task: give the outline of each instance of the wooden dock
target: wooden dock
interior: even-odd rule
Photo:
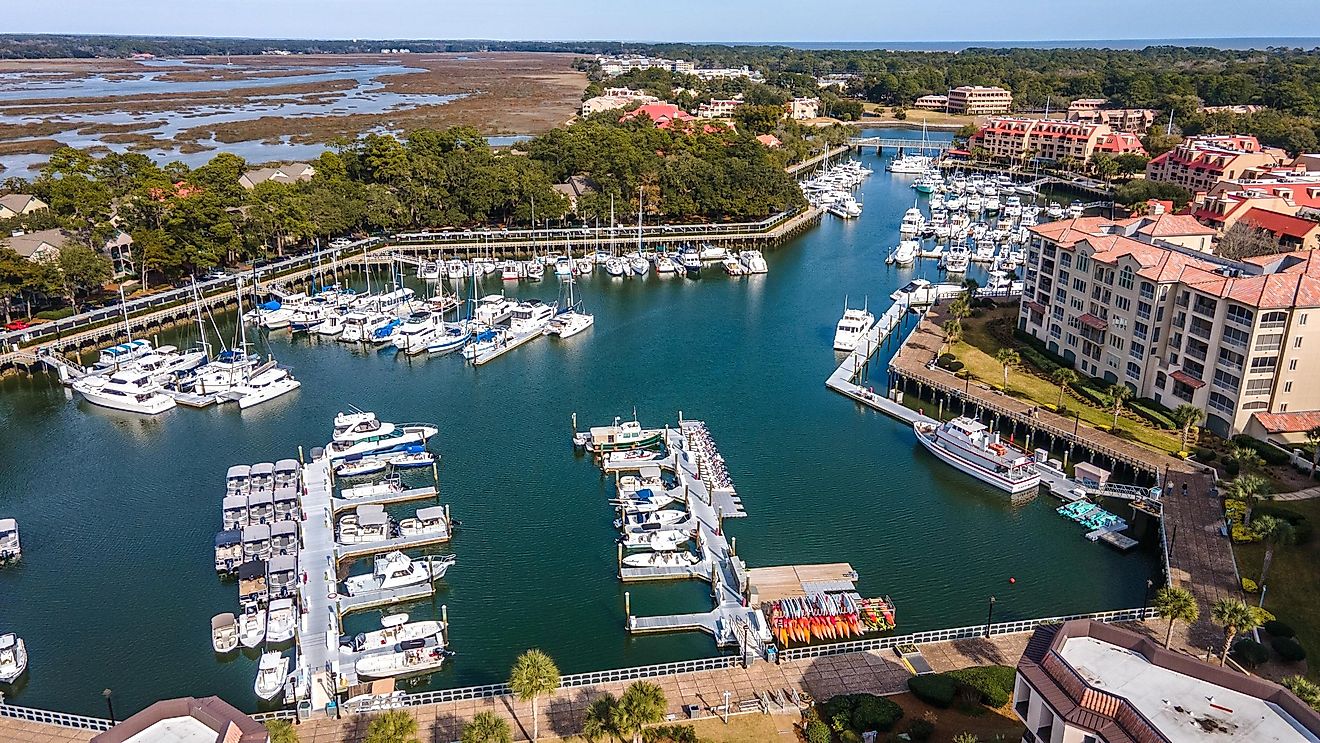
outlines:
[[[856,591],[857,573],[849,563],[827,563],[823,564],[793,565],[752,568],[748,570],[748,580],[751,591],[755,592],[757,601],[762,602],[801,597],[813,593],[847,591]]]
[[[451,540],[452,534],[448,529],[442,533],[395,537],[383,540],[354,544],[340,544],[337,549],[338,561],[350,560],[397,551],[412,549],[418,549],[446,543]]]
[[[365,505],[387,505],[438,498],[438,488],[431,486],[408,489],[399,492],[361,498],[349,499],[337,497],[332,498],[332,508],[335,513]]]

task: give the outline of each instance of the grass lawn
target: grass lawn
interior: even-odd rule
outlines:
[[[703,743],[794,743],[801,741],[794,729],[800,718],[792,714],[743,714],[731,716],[727,725],[718,717],[698,720],[690,722],[678,721],[668,724],[683,725],[691,724]],[[577,737],[566,739],[571,743],[585,743],[584,739]]]
[[[1003,368],[993,356],[1004,344],[987,329],[992,320],[1008,318],[1011,323],[1017,309],[1010,307],[993,310],[981,310],[981,317],[968,317],[963,319],[963,340],[953,345],[950,350],[965,366],[974,378],[995,388],[1003,387]],[[1007,394],[1053,409],[1059,399],[1059,388],[1055,384],[1026,364],[1025,358],[1021,366],[1009,369]],[[1176,433],[1157,429],[1120,416],[1118,425],[1123,437],[1164,453],[1175,453],[1181,448]],[[1065,395],[1064,401],[1067,408],[1080,414],[1082,422],[1107,431],[1113,422],[1113,411],[1099,408]]]
[[[1320,595],[1320,535],[1316,535],[1306,544],[1276,548],[1274,559],[1268,576],[1264,607],[1296,631],[1298,640],[1312,657],[1320,658],[1320,613],[1316,609],[1316,597]],[[1245,578],[1258,579],[1262,564],[1264,549],[1260,544],[1240,544],[1234,546],[1239,571]],[[1312,525],[1320,523],[1320,498],[1277,503],[1279,507],[1302,514]],[[1307,660],[1311,668],[1307,675],[1313,680],[1320,680],[1320,661]],[[1300,669],[1290,669],[1290,674]]]
[[[978,708],[974,714],[967,714],[955,708],[939,709],[926,704],[909,693],[888,697],[904,708],[904,716],[895,729],[900,733],[910,721],[924,717],[930,720],[936,727],[930,741],[951,741],[958,733],[968,732],[973,734],[983,743],[990,743],[997,740],[1008,741],[1020,741],[1025,729],[1013,712],[1010,704],[998,709]]]

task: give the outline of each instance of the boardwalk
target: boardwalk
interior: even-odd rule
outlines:
[[[329,457],[322,457],[303,466],[303,487],[302,510],[304,515],[300,567],[307,582],[302,589],[303,613],[297,636],[298,662],[309,670],[312,680],[312,705],[314,709],[323,709],[328,701],[336,696],[329,668],[338,651],[338,641],[342,631],[334,597],[338,592],[331,497],[334,489]]]
[[[1201,618],[1191,630],[1188,642],[1201,650],[1211,646],[1217,650],[1222,642],[1222,630],[1210,620],[1210,606],[1223,597],[1243,599],[1230,540],[1219,531],[1224,524],[1223,509],[1219,496],[1213,491],[1214,482],[1210,475],[1202,473],[1170,472],[1163,500],[1163,510],[1171,584],[1189,588],[1197,598],[1201,608]]]

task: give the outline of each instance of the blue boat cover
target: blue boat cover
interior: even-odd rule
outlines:
[[[275,300],[271,300],[259,306],[263,309],[272,311],[280,309],[281,305],[279,301]]]
[[[636,491],[636,498],[643,500],[650,500],[654,495],[651,489],[646,488]]]

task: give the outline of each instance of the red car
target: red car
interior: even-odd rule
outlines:
[[[32,326],[29,322],[22,320],[16,320],[9,323],[4,326],[5,329],[11,331],[24,330]]]

